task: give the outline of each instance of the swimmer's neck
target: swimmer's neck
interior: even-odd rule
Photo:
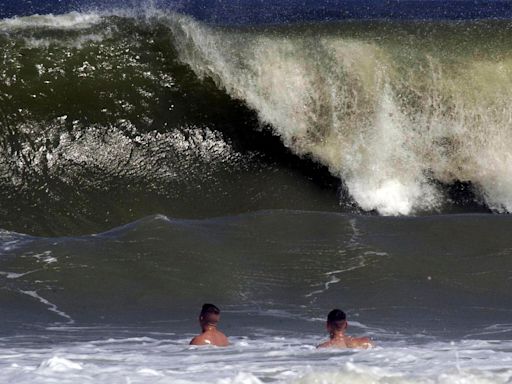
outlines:
[[[331,340],[340,339],[344,339],[346,337],[344,333],[344,331],[335,331],[330,333],[330,338]]]
[[[217,326],[215,325],[207,324],[209,325],[204,325],[202,328],[202,332],[204,333],[208,332],[215,331],[217,330]]]

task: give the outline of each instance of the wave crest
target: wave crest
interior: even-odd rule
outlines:
[[[437,183],[472,182],[489,207],[498,211],[512,211],[512,186],[508,181],[512,177],[510,121],[511,112],[507,105],[512,95],[512,64],[504,32],[499,32],[499,25],[429,25],[398,26],[349,24],[326,30],[311,29],[275,31],[234,31],[213,28],[178,15],[171,22],[180,56],[199,76],[212,78],[216,84],[257,111],[262,122],[272,125],[285,144],[297,154],[311,156],[328,167],[332,173],[343,178],[356,202],[366,210],[376,210],[382,214],[405,214],[438,208],[443,200]]]

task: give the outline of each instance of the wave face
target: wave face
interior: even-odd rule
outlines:
[[[138,17],[126,10],[115,14],[86,13],[6,19],[0,21],[0,45],[3,52],[0,76],[0,183],[4,228],[43,234],[81,233],[104,230],[158,211],[174,216],[205,217],[272,208],[324,210],[338,210],[337,187],[343,210],[361,209],[387,215],[400,215],[447,210],[453,199],[445,186],[462,185],[480,202],[498,213],[512,210],[510,110],[508,104],[512,87],[509,22],[468,22],[460,24],[355,23],[277,27],[272,29],[211,27],[178,14],[166,14],[152,9]],[[317,164],[324,165],[337,180],[328,176]]]
[[[153,213],[166,213],[173,216],[198,217],[215,216],[268,208],[337,209],[336,187],[324,190],[303,175],[309,175],[316,180],[328,175],[313,164],[308,165],[283,149],[279,139],[261,130],[256,114],[208,81],[200,81],[190,69],[178,59],[169,18],[163,16],[139,19],[130,15],[106,16],[95,13],[71,13],[59,16],[46,15],[0,20],[0,44],[3,53],[0,77],[0,202],[3,227],[27,233],[48,234],[88,233],[102,231]]]

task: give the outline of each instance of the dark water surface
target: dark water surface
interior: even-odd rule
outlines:
[[[291,320],[296,331],[312,332],[319,327],[315,320],[322,317],[333,305],[343,305],[354,320],[373,327],[413,335],[423,333],[452,339],[465,336],[510,319],[512,251],[509,218],[489,215],[458,215],[421,218],[375,218],[330,213],[291,211],[263,211],[258,213],[207,220],[175,220],[160,216],[150,217],[99,235],[74,238],[36,238],[7,233],[3,235],[4,248],[0,266],[2,285],[1,300],[10,305],[3,312],[4,321],[15,329],[33,324],[57,323],[79,325],[109,324],[132,325],[163,322],[174,330],[185,331],[204,297],[219,304],[226,310],[225,326],[231,333],[242,335],[254,328],[289,329]],[[506,333],[498,337],[511,337]]]

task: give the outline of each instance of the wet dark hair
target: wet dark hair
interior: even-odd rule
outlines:
[[[219,315],[220,313],[220,309],[216,306],[212,304],[206,303],[207,304],[203,304],[200,316],[205,317],[212,314],[215,315]]]
[[[330,311],[327,317],[327,323],[337,329],[342,329],[346,321],[346,315],[342,310],[338,309],[332,309],[334,310]]]

